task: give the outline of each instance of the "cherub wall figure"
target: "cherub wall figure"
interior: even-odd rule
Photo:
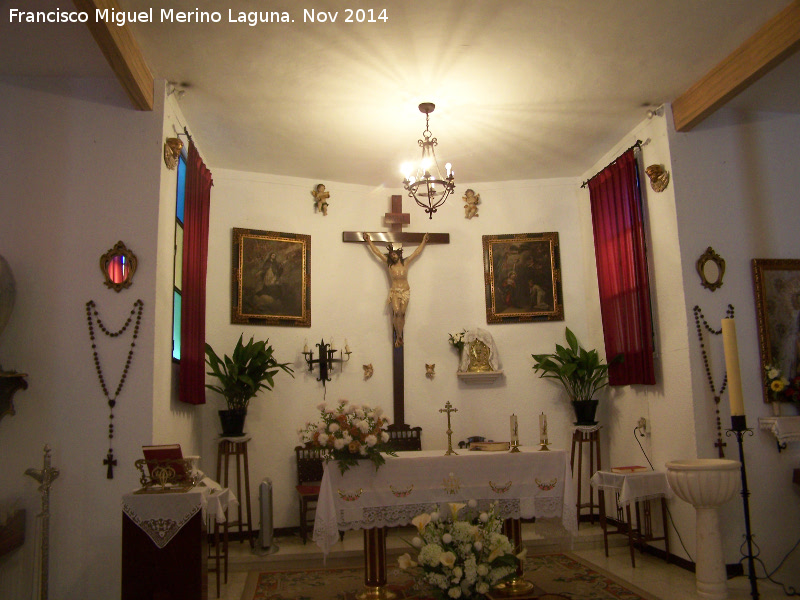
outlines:
[[[316,212],[322,212],[323,216],[327,216],[328,202],[328,198],[330,198],[330,193],[326,191],[326,188],[324,184],[320,183],[316,187],[311,193],[315,200],[315,208]]]
[[[465,202],[464,209],[465,207],[465,218],[470,219],[473,217],[478,217],[478,204],[480,204],[480,194],[476,194],[473,189],[467,189],[464,196],[462,198]]]

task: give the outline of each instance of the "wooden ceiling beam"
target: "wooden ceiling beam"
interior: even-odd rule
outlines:
[[[73,0],[77,9],[89,13],[88,27],[97,44],[137,110],[152,111],[154,99],[154,83],[152,74],[142,54],[139,46],[128,25],[117,26],[114,21],[96,20],[96,10],[121,11],[116,0]]]
[[[736,95],[761,77],[800,47],[800,0],[794,0],[780,12],[764,24],[760,29],[673,102],[672,107],[675,126],[678,131],[688,131]]]

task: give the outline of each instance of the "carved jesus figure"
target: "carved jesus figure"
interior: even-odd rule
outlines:
[[[369,234],[364,233],[364,239],[372,253],[387,266],[390,280],[390,288],[387,303],[391,305],[392,313],[392,321],[395,338],[394,344],[397,348],[403,345],[403,333],[406,309],[410,298],[410,287],[408,283],[408,266],[421,252],[427,243],[429,235],[425,234],[421,243],[409,257],[404,259],[402,255],[402,248],[396,249],[390,243],[387,247],[388,253],[383,255],[373,243]]]

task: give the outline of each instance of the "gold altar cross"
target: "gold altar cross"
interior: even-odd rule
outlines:
[[[458,412],[459,409],[453,408],[449,400],[445,404],[445,409],[439,409],[440,414],[441,413],[447,412],[447,423],[448,427],[446,432],[448,436],[448,447],[445,456],[450,455],[457,454],[452,447],[452,439],[451,418],[451,413]]]
[[[365,243],[364,234],[368,232],[373,242],[421,244],[425,233],[404,232],[401,227],[410,224],[410,214],[402,212],[402,195],[392,195],[391,200],[391,212],[385,213],[384,220],[390,231],[383,232],[343,231],[343,242],[358,243]],[[404,361],[403,346],[393,346],[393,415],[395,425],[405,424],[404,413]],[[449,244],[449,233],[428,233],[428,244]]]

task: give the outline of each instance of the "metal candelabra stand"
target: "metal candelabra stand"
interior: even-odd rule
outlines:
[[[745,415],[731,415],[731,429],[726,430],[726,436],[735,435],[737,440],[739,455],[742,487],[741,494],[743,499],[745,526],[745,542],[747,549],[747,553],[742,552],[748,563],[748,575],[750,584],[752,600],[757,600],[759,596],[755,566],[755,558],[761,552],[753,540],[751,529],[749,502],[750,493],[748,488],[743,445],[743,438],[745,434],[754,435],[752,428],[747,428]],[[753,550],[755,545],[755,555]]]

